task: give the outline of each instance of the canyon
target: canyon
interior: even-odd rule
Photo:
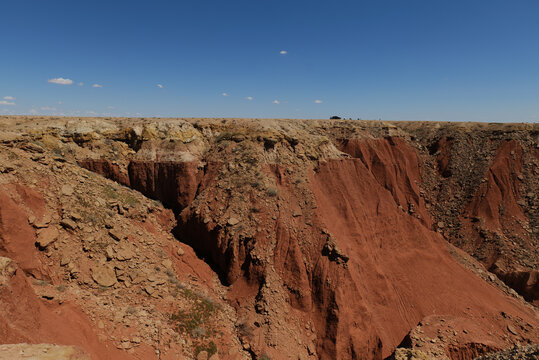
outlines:
[[[0,116],[0,302],[0,352],[38,352],[43,360],[48,352],[64,352],[55,358],[78,359],[471,359],[523,345],[532,356],[539,343],[539,244],[539,124],[510,124],[264,119],[64,118]]]

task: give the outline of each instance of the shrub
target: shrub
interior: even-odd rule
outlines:
[[[196,346],[195,351],[195,355],[198,355],[201,351],[205,351],[207,352],[209,357],[210,357],[216,353],[217,353],[217,348],[216,344],[212,341],[211,341],[207,344],[201,344]]]
[[[267,195],[271,197],[275,197],[279,194],[278,193],[277,189],[272,187],[273,188],[268,188],[267,191]]]

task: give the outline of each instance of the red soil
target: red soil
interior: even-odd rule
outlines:
[[[336,264],[328,264],[330,268],[318,275],[321,279],[331,275],[331,268],[336,270],[334,283],[343,284],[343,278],[350,277],[338,290],[342,295],[337,298],[337,307],[341,310],[338,318],[343,320],[343,328],[349,328],[348,320],[357,318],[347,309],[364,308],[372,320],[371,326],[359,327],[357,340],[361,343],[367,342],[372,333],[378,334],[382,340],[384,357],[389,355],[400,342],[408,331],[427,315],[434,314],[461,317],[484,328],[495,329],[493,341],[503,346],[504,324],[496,320],[496,315],[503,311],[525,319],[539,327],[539,322],[535,313],[525,308],[476,276],[453,260],[442,237],[429,229],[416,219],[398,210],[397,204],[388,190],[382,189],[374,177],[360,160],[330,161],[321,167],[313,178],[313,189],[316,196],[320,219],[343,250],[351,259],[348,263],[348,271],[339,273]]]
[[[521,225],[529,222],[519,201],[523,199],[519,189],[521,181],[522,161],[523,149],[516,141],[512,140],[502,143],[497,152],[496,156],[486,174],[486,181],[482,183],[471,201],[462,214],[462,233],[468,240],[464,248],[471,253],[482,247],[486,257],[485,264],[488,268],[521,294],[529,301],[537,305],[539,304],[539,285],[537,271],[522,270],[503,254],[503,249],[512,249],[511,240],[506,237],[507,234],[533,246],[537,240]],[[499,239],[495,242],[486,242],[493,238]]]
[[[177,212],[185,209],[178,218],[180,233],[192,241],[191,245],[212,263],[226,283],[231,284],[229,296],[238,308],[251,301],[274,267],[288,290],[290,307],[316,327],[316,353],[323,359],[381,359],[389,356],[405,337],[422,319],[434,315],[451,318],[461,328],[477,329],[459,343],[448,343],[444,350],[451,359],[467,359],[491,349],[508,347],[517,341],[539,342],[539,334],[529,330],[539,326],[537,313],[480,278],[454,260],[450,252],[451,247],[441,235],[431,230],[431,219],[419,190],[421,175],[417,154],[404,140],[396,138],[369,140],[343,140],[341,149],[355,158],[320,162],[317,168],[310,172],[308,188],[314,196],[316,204],[311,223],[296,215],[297,209],[302,209],[302,199],[281,167],[274,166],[271,170],[275,175],[279,190],[278,216],[268,217],[269,209],[261,209],[261,226],[273,229],[276,241],[270,265],[253,256],[259,249],[261,254],[270,247],[270,239],[259,231],[253,239],[236,239],[233,233],[211,221],[205,222],[197,207],[187,207],[202,189],[212,186],[213,171],[203,172],[193,163],[167,163],[133,162],[129,165],[130,186],[166,203]],[[515,177],[519,170],[511,160],[520,156],[521,149],[513,142],[507,142],[501,149],[477,198],[468,208],[469,218],[480,217],[489,231],[498,231],[501,221],[509,227],[524,215],[518,205],[518,181]],[[278,358],[280,350],[266,347],[261,349]],[[439,159],[440,172],[447,172],[447,161]],[[500,218],[498,209],[502,202],[507,210]],[[508,324],[516,329],[516,334],[506,334]],[[218,163],[209,166],[218,169]],[[257,199],[250,199],[257,206]]]
[[[15,189],[22,198],[22,202],[15,202],[4,189],[0,189],[0,256],[7,257],[14,261],[15,272],[7,276],[4,284],[0,283],[0,343],[50,343],[70,345],[75,345],[83,349],[95,359],[125,359],[129,358],[125,352],[117,350],[113,345],[99,340],[91,322],[78,307],[68,302],[58,303],[39,299],[34,292],[29,282],[34,278],[41,279],[49,279],[46,268],[37,254],[35,243],[35,233],[33,229],[28,223],[28,215],[23,206],[31,206],[30,214],[43,215],[44,198],[36,191],[21,185],[12,186],[6,186],[7,189]]]

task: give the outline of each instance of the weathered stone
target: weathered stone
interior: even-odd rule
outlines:
[[[116,229],[111,229],[110,231],[109,229],[109,234],[114,240],[118,241],[122,240],[124,236]]]
[[[73,195],[74,191],[73,187],[70,185],[66,184],[62,186],[61,191],[62,195],[69,196]]]
[[[102,286],[108,287],[113,286],[117,282],[116,275],[114,270],[111,266],[105,265],[97,265],[92,270],[92,277],[95,282]]]
[[[60,225],[66,229],[75,230],[77,227],[76,223],[69,219],[63,219],[60,221]]]
[[[114,257],[114,251],[112,247],[113,246],[107,246],[107,247],[105,251],[106,256],[108,260],[113,259]]]
[[[116,259],[120,261],[128,260],[134,257],[135,255],[134,251],[130,248],[126,246],[123,246],[116,250]]]
[[[39,229],[48,227],[48,226],[51,221],[51,217],[48,213],[48,215],[46,215],[39,221],[33,221],[32,223],[35,228]]]
[[[48,344],[32,344],[20,343],[18,344],[4,344],[0,345],[0,359],[19,360],[27,359],[42,360],[48,360],[52,359],[57,360],[90,360],[90,357],[82,350],[73,346],[68,346]]]
[[[197,360],[208,360],[208,352],[206,351],[200,351],[197,356]]]
[[[513,326],[509,325],[507,325],[507,330],[514,335],[518,335],[518,333],[517,333],[515,328]]]
[[[15,274],[16,268],[16,267],[12,260],[6,257],[0,257],[0,284],[4,282]]]
[[[82,220],[82,216],[79,214],[75,212],[72,212],[70,215],[71,219],[75,220],[73,221],[78,221]]]
[[[233,226],[239,223],[241,221],[235,217],[230,217],[228,221],[228,225]]]
[[[316,349],[313,343],[309,343],[307,346],[307,348],[309,355],[314,355],[316,353]]]
[[[58,229],[54,227],[51,227],[44,229],[39,233],[37,237],[36,242],[41,249],[45,249],[47,246],[56,241],[59,235]]]

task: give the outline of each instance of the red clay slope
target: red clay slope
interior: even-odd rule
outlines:
[[[497,152],[492,164],[485,175],[486,179],[479,187],[473,198],[462,214],[462,232],[468,240],[464,249],[471,253],[480,249],[485,252],[485,265],[505,282],[520,293],[530,302],[539,305],[539,272],[535,270],[529,270],[519,269],[518,265],[511,259],[510,249],[514,247],[511,240],[505,235],[510,234],[512,238],[517,238],[522,245],[533,249],[537,245],[532,233],[528,231],[529,223],[522,206],[524,198],[520,193],[520,187],[522,176],[522,160],[523,150],[517,141],[512,140],[503,142]],[[488,241],[494,238],[498,241]]]
[[[461,266],[449,254],[447,243],[440,235],[428,229],[422,222],[398,208],[399,193],[405,198],[416,199],[414,179],[407,174],[417,175],[417,164],[409,146],[398,140],[378,140],[357,143],[362,159],[331,161],[321,165],[312,178],[312,187],[316,198],[320,220],[333,236],[341,250],[350,257],[347,274],[351,279],[346,286],[339,286],[337,302],[341,311],[340,318],[347,318],[345,309],[366,308],[372,319],[372,327],[357,330],[367,339],[370,333],[377,333],[382,340],[384,357],[390,354],[408,331],[427,315],[458,316],[493,332],[489,340],[500,347],[507,345],[503,338],[507,324],[498,320],[501,311],[526,319],[537,327],[539,323],[535,312],[514,301]],[[318,276],[324,278],[335,271],[336,265],[331,264],[320,269]],[[336,271],[335,280],[341,282],[342,276],[338,276]],[[421,204],[418,213],[426,214]]]
[[[459,264],[450,253],[451,246],[438,234],[430,229],[431,220],[419,191],[421,175],[416,153],[404,140],[397,138],[367,140],[346,140],[342,149],[357,158],[321,161],[309,177],[307,187],[314,196],[316,206],[313,214],[308,213],[296,185],[278,165],[271,168],[278,187],[278,199],[267,201],[252,198],[247,200],[260,207],[261,228],[273,229],[276,243],[270,264],[256,259],[252,254],[263,253],[270,247],[270,237],[259,231],[255,239],[235,239],[234,232],[205,219],[216,200],[185,208],[178,219],[181,231],[193,240],[192,246],[215,263],[229,283],[233,284],[243,276],[254,294],[268,282],[267,276],[275,270],[288,290],[289,306],[299,312],[305,323],[312,322],[316,330],[316,355],[322,359],[381,359],[390,355],[408,333],[424,318],[434,315],[450,318],[462,328],[478,329],[456,342],[448,341],[443,351],[452,359],[471,359],[475,351],[466,351],[467,347],[486,350],[506,348],[517,342],[539,342],[539,334],[528,330],[539,327],[538,315],[531,308],[509,297]],[[137,165],[138,190],[157,197],[173,194],[174,207],[181,210],[197,193],[191,184],[202,184],[208,199],[214,199],[218,186],[209,179],[204,180],[192,164],[183,164],[189,171],[156,171],[143,169],[170,168],[174,166],[150,163]],[[253,351],[277,358],[284,355],[278,347],[251,344]],[[243,311],[247,311],[241,294],[229,294]],[[278,201],[278,215],[271,216],[273,209],[263,207]],[[187,186],[189,196],[180,196],[179,186]],[[230,292],[239,291],[240,286],[230,286]],[[506,332],[508,326],[515,330],[515,334]],[[239,194],[229,194],[231,202]],[[135,169],[134,165],[130,167],[130,178]],[[309,215],[312,221],[304,220]]]
[[[115,346],[100,341],[88,317],[75,305],[67,302],[60,306],[56,304],[46,304],[38,299],[31,286],[32,276],[39,276],[39,278],[49,278],[47,267],[38,257],[35,247],[35,231],[28,223],[27,211],[34,216],[41,217],[46,203],[40,193],[19,184],[11,186],[7,185],[5,189],[19,196],[21,202],[17,203],[8,195],[4,189],[0,189],[0,256],[12,259],[10,270],[3,274],[0,268],[0,343],[54,343],[75,345],[83,349],[95,359],[129,359],[124,352],[117,350]],[[28,211],[23,207],[28,206]]]

